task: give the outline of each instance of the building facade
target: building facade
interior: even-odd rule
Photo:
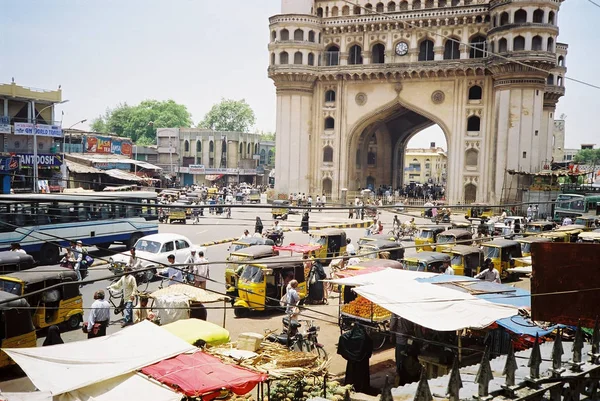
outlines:
[[[406,184],[415,183],[423,184],[427,183],[432,184],[443,185],[446,179],[447,157],[444,148],[434,147],[432,148],[407,148],[404,153],[404,178],[403,182]]]
[[[223,132],[194,128],[158,128],[157,135],[158,165],[171,174],[177,177],[181,185],[201,184],[210,185],[214,183],[225,184],[242,182],[257,183],[257,175],[261,170],[256,167],[262,167],[262,171],[269,164],[263,164],[263,160],[268,163],[269,157],[273,150],[268,141],[261,142],[261,135],[255,133]]]
[[[379,1],[357,0],[352,5],[340,0],[282,0],[282,14],[270,17],[269,74],[277,90],[277,141],[275,186],[278,192],[331,193],[335,199],[343,188],[354,190],[369,186],[391,185],[395,188],[404,184],[405,147],[411,137],[425,128],[436,124],[444,131],[448,146],[446,194],[450,202],[499,201],[506,180],[514,179],[506,174],[507,169],[531,172],[537,172],[552,159],[555,104],[564,93],[567,45],[557,43],[560,0],[427,0]]]
[[[566,161],[565,156],[565,120],[561,119],[554,120],[553,137],[553,146],[552,161],[559,162]]]

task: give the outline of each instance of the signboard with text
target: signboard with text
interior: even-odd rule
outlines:
[[[62,165],[62,156],[57,154],[37,154],[37,161],[38,167],[47,167],[45,168],[54,167],[58,167]],[[26,167],[32,167],[34,163],[34,154],[15,154],[19,159],[21,166]]]
[[[126,163],[110,162],[94,162],[93,165],[96,168],[103,170],[117,169],[121,170],[125,170],[129,171],[130,169],[130,164]]]
[[[14,122],[14,135],[34,135],[34,131],[37,136],[58,137],[63,137],[61,126],[41,124],[23,123]]]
[[[103,136],[87,135],[84,140],[85,145],[84,148],[84,153],[107,154],[124,155],[130,157],[132,154],[132,145],[131,141],[122,139]]]
[[[205,173],[205,169],[204,165],[197,165],[191,164],[193,165],[189,165],[189,173],[192,174],[203,174]]]
[[[7,134],[11,134],[10,118],[9,116],[0,116],[0,133]]]
[[[8,172],[16,170],[19,168],[19,158],[14,156],[4,156],[0,157],[0,172]]]

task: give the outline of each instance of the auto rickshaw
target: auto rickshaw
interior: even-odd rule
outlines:
[[[180,223],[182,224],[186,224],[187,217],[186,210],[185,208],[170,208],[168,211],[167,223],[170,224],[174,222]]]
[[[569,242],[568,234],[564,232],[560,232],[553,230],[553,231],[541,233],[539,236],[545,238],[546,238],[552,242]]]
[[[600,216],[596,215],[584,215],[576,218],[574,222],[574,225],[579,225],[587,227],[583,230],[585,231],[591,231],[599,227],[598,223],[600,219]]]
[[[0,274],[6,274],[18,271],[26,270],[32,268],[34,265],[34,259],[31,255],[19,252],[6,251],[2,251],[0,254]]]
[[[237,297],[237,285],[239,277],[239,273],[242,271],[244,264],[234,262],[247,262],[268,257],[276,256],[277,254],[272,245],[257,245],[252,247],[243,248],[235,252],[230,253],[227,259],[225,274],[226,292],[229,297],[231,297],[233,303],[233,298]]]
[[[275,246],[274,241],[270,239],[262,237],[250,237],[246,238],[242,238],[235,241],[230,245],[229,250],[230,254],[238,251],[242,249],[258,245],[266,245]]]
[[[452,222],[451,224],[451,228],[449,229],[459,229],[463,230],[472,231],[472,224],[469,222]]]
[[[493,261],[494,266],[499,272],[502,278],[506,278],[509,274],[508,269],[515,266],[514,260],[513,259],[522,257],[521,246],[519,242],[513,240],[499,239],[495,239],[491,241],[482,243],[485,258],[489,258]]]
[[[31,307],[24,298],[17,299],[16,295],[4,291],[0,291],[0,320],[0,348],[23,348],[36,347],[37,335],[31,317],[31,311],[27,309],[21,309]],[[0,350],[0,369],[15,363],[7,354]]]
[[[402,245],[396,242],[383,239],[365,242],[360,245],[358,251],[358,256],[370,259],[380,259],[401,260],[404,256],[405,251]]]
[[[59,284],[64,285],[25,297],[27,302],[36,309],[32,314],[33,323],[36,329],[40,329],[66,322],[69,329],[76,329],[83,320],[83,303],[76,272],[71,269],[54,266],[42,266],[23,271],[0,276],[0,291],[5,291],[15,295],[20,296]]]
[[[312,231],[310,234],[310,238],[309,245],[321,245],[320,249],[314,252],[314,258],[325,260],[324,266],[330,264],[330,259],[326,258],[333,258],[342,255],[346,252],[346,234],[344,230],[331,228],[333,229],[327,229]]]
[[[420,229],[418,234],[415,238],[415,242],[416,248],[418,252],[423,251],[433,251],[435,246],[429,245],[437,242],[437,237],[441,232],[445,231],[445,228],[441,226],[425,226]]]
[[[473,236],[471,232],[466,230],[456,229],[451,229],[439,233],[436,240],[437,244],[435,250],[437,252],[441,252],[452,247],[457,244],[467,245],[471,245],[470,241]]]
[[[387,234],[376,234],[368,236],[362,237],[357,242],[359,246],[367,242],[382,240],[392,241],[397,242],[399,238],[394,234],[391,232]]]
[[[578,225],[572,224],[574,225],[561,226],[552,231],[555,233],[565,234],[564,242],[575,243],[578,239],[578,235],[583,232],[584,232],[586,227],[582,225]]]
[[[260,191],[257,189],[250,189],[248,197],[248,201],[251,203],[260,203],[261,197]]]
[[[524,235],[537,235],[543,232],[551,231],[556,227],[555,223],[547,221],[533,221],[526,224],[524,230]]]
[[[274,200],[272,203],[272,217],[274,220],[278,218],[281,218],[281,220],[286,220],[288,219],[290,203],[288,200]]]
[[[472,203],[465,215],[465,219],[477,218],[490,219],[493,215],[493,211],[492,207],[488,204],[484,203]]]
[[[451,263],[451,256],[445,253],[425,251],[417,254],[417,255],[410,257],[405,257],[402,261],[405,270],[439,273],[443,273],[442,268],[444,262]]]
[[[600,244],[600,232],[597,232],[593,231],[595,232],[583,232],[579,234],[578,238],[578,242],[582,243],[593,244]]]
[[[301,257],[275,256],[257,261],[244,265],[238,283],[238,297],[234,304],[234,313],[236,317],[246,317],[250,310],[263,311],[269,308],[282,308],[280,301],[286,291],[287,283],[293,279],[298,281],[297,289],[301,303],[307,297],[307,290],[304,269],[304,261]]]
[[[483,252],[479,247],[464,245],[454,245],[454,246],[446,248],[443,252],[451,255],[451,265],[455,275],[462,275],[472,277],[479,272],[484,260],[483,257]]]
[[[516,240],[521,246],[521,250],[523,257],[531,256],[531,245],[532,243],[543,242],[551,242],[551,239],[545,237],[537,236],[527,236],[529,237],[525,237],[516,239]]]

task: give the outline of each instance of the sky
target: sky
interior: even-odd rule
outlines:
[[[63,95],[69,102],[57,107],[57,117],[64,111],[63,128],[86,118],[89,122],[75,126],[84,130],[94,118],[120,103],[136,104],[145,99],[174,100],[187,106],[196,124],[212,106],[223,98],[245,99],[256,113],[256,130],[275,131],[276,100],[274,84],[267,76],[269,57],[267,47],[269,39],[268,17],[280,12],[280,0],[238,0],[218,1],[196,0],[108,0],[98,1],[76,0],[1,0],[3,16],[0,26],[0,83],[9,83],[13,77],[18,85],[47,89],[62,87]],[[560,30],[558,42],[570,44],[566,60],[567,76],[600,86],[600,76],[597,72],[600,64],[600,33],[595,25],[600,18],[600,9],[586,0],[567,0],[562,3],[558,18]],[[600,90],[566,80],[566,95],[559,102],[556,115],[566,114],[566,148],[577,148],[582,143],[600,144],[600,124],[597,119],[600,108]],[[445,147],[445,137],[439,128],[433,127],[412,138],[409,147],[427,147],[432,140]]]

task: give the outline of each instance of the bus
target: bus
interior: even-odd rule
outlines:
[[[115,243],[122,243],[130,249],[141,236],[158,233],[157,195],[153,192],[87,192],[70,195],[54,194],[0,195],[0,251],[10,249],[10,244],[16,242],[28,253],[32,255],[42,264],[56,264],[60,258],[60,248],[68,246],[70,240],[81,240],[85,246],[94,245],[104,249]]]
[[[600,195],[565,194],[560,194],[557,198],[554,211],[554,221],[559,223],[566,217],[574,218],[591,213],[596,213],[597,206],[600,205]]]

